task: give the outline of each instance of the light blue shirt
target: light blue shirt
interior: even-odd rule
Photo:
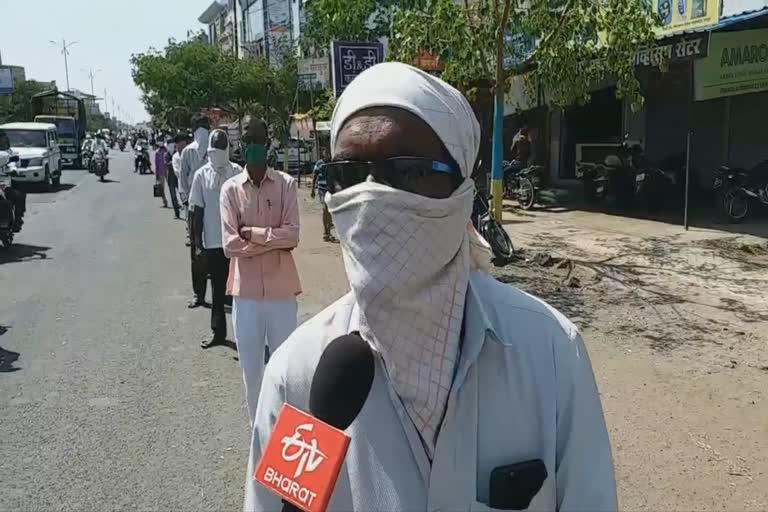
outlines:
[[[527,510],[558,511],[612,511],[618,509],[611,451],[600,400],[587,352],[574,325],[544,302],[478,271],[471,275],[465,310],[465,328],[462,351],[431,464],[418,434],[388,380],[383,364],[377,359],[376,373],[370,394],[359,416],[346,431],[352,440],[328,510],[333,511],[488,511],[489,477],[493,468],[541,458],[549,475]],[[280,511],[281,500],[252,479],[254,471],[280,408],[285,401],[307,412],[312,376],[323,349],[332,339],[355,330],[354,300],[350,293],[303,325],[277,350],[266,369],[254,425],[244,501],[245,511]]]

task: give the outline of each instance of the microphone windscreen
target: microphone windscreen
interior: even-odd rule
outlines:
[[[357,334],[348,334],[335,339],[326,348],[321,356],[315,371],[310,391],[310,413],[318,419],[340,430],[346,429],[355,419],[363,407],[371,388],[375,372],[374,356],[369,344]]]

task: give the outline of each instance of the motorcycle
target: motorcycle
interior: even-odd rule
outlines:
[[[645,186],[649,165],[644,156],[642,147],[638,144],[630,143],[626,137],[616,154],[609,154],[602,163],[577,162],[576,177],[582,179],[584,194],[587,200],[592,203],[598,203],[610,196],[614,198],[617,204],[623,207],[628,207],[633,205],[637,197],[645,194]]]
[[[135,150],[136,148],[135,168],[135,172],[138,171],[141,175],[148,173],[150,168],[149,157],[148,151],[147,147],[141,144],[137,144]]]
[[[100,181],[104,182],[105,180],[104,176],[109,173],[107,166],[107,160],[105,156],[100,152],[94,156],[94,173],[99,177]]]
[[[716,197],[718,210],[725,214],[732,222],[737,223],[747,217],[750,209],[750,203],[755,200],[768,206],[768,160],[757,165],[748,171],[741,169],[734,169],[724,166],[715,172],[713,187]]]
[[[537,198],[538,186],[540,182],[543,167],[535,165],[524,167],[522,163],[516,160],[503,162],[503,178],[504,198],[517,200],[521,208],[525,210],[531,209],[536,202]]]
[[[491,217],[489,204],[492,199],[490,195],[487,200],[484,195],[478,191],[475,195],[473,206],[472,222],[476,230],[487,240],[491,247],[494,257],[494,263],[502,266],[514,258],[514,247],[509,235],[501,224]]]
[[[85,169],[88,169],[89,173],[93,173],[93,169],[92,164],[93,155],[92,151],[88,150],[84,150],[82,153],[82,164]]]
[[[12,184],[12,171],[0,170],[0,243],[5,249],[12,245],[15,233],[20,231],[20,224],[18,221],[16,207],[14,203],[9,197]]]
[[[120,140],[119,144],[119,148],[121,152],[124,152],[125,150],[126,144],[125,140]]]

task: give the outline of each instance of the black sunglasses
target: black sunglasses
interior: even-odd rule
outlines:
[[[455,166],[428,158],[403,156],[376,161],[333,161],[322,164],[318,169],[325,174],[329,192],[334,193],[353,186],[365,181],[370,174],[376,181],[401,190],[412,191],[411,186],[415,180],[437,173],[450,175],[455,177],[458,185],[461,180],[461,172]]]

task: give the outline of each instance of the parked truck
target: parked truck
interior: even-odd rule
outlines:
[[[63,164],[76,168],[82,168],[82,156],[81,149],[87,128],[87,121],[85,107],[83,100],[71,94],[54,89],[32,96],[32,110],[34,121],[52,124],[56,125],[60,150]]]

